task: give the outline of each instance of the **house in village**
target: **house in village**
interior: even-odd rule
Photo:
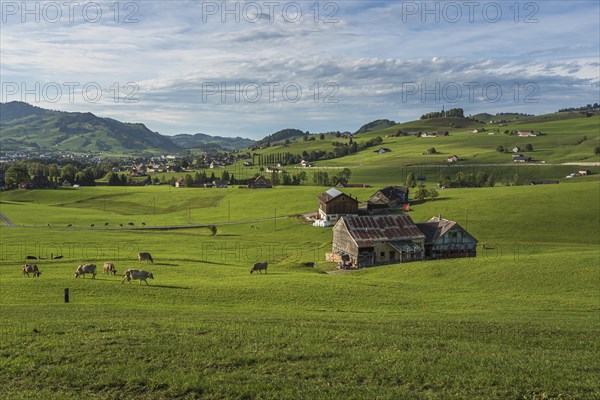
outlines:
[[[300,164],[302,168],[308,168],[312,167],[312,164],[309,162],[305,160],[302,160]]]
[[[374,150],[375,153],[382,154],[387,153],[392,151],[388,148],[386,148],[382,147],[382,148],[377,149],[379,150]]]
[[[439,216],[431,218],[428,222],[416,224],[419,229],[425,236],[425,258],[432,259],[470,257],[476,257],[477,240],[465,230],[456,222],[444,219]]]
[[[371,185],[358,183],[352,183],[354,184],[348,183],[344,183],[340,182],[334,187],[338,189],[349,188],[371,188]]]
[[[248,187],[254,189],[264,189],[271,188],[273,187],[271,181],[265,178],[264,176],[260,175],[248,184]]]
[[[524,156],[522,154],[518,154],[516,155],[512,155],[512,161],[515,162],[530,162],[532,157]]]
[[[539,135],[539,132],[536,132],[532,130],[520,130],[518,131],[517,132],[517,136],[522,137],[534,137]]]
[[[447,162],[449,163],[453,163],[459,161],[460,159],[459,157],[455,155],[452,155],[447,157]]]
[[[357,199],[355,199],[348,195],[343,193],[337,189],[331,188],[317,197],[319,201],[319,219],[330,221],[337,221],[340,217],[348,215],[357,215],[359,203]]]
[[[367,202],[369,211],[375,211],[385,209],[390,209],[402,206],[408,202],[409,190],[409,186],[389,186],[374,193]]]
[[[441,131],[436,133],[436,136],[439,137],[449,136],[449,132],[447,131]]]
[[[416,260],[422,260],[424,256],[425,242],[425,236],[408,215],[386,215],[384,216],[344,216],[336,223],[333,229],[333,235],[332,254],[338,257],[346,263],[359,268],[390,263],[399,263]]]
[[[214,187],[219,188],[228,188],[228,184],[230,183],[224,180],[216,180],[212,182],[214,186]]]
[[[579,170],[578,173],[581,176],[585,176],[590,175],[592,174],[591,170],[587,169],[583,170]]]

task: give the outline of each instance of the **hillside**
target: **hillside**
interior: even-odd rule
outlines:
[[[397,123],[393,121],[386,119],[379,119],[365,124],[358,129],[355,133],[356,134],[379,130],[395,126]]]
[[[0,104],[0,128],[2,132],[0,139],[0,145],[3,151],[20,150],[43,150],[84,151],[110,153],[170,152],[182,150],[171,139],[150,130],[142,123],[125,123],[109,118],[102,118],[90,113],[67,112],[46,110],[19,102]]]
[[[243,149],[253,145],[255,140],[239,137],[234,138],[230,137],[212,136],[201,133],[195,134],[180,134],[170,137],[173,142],[180,147],[188,149],[200,149],[206,151],[235,151]]]

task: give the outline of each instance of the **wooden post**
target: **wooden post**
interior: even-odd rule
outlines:
[[[69,303],[70,300],[69,295],[69,288],[65,288],[64,291],[64,301],[65,303]]]

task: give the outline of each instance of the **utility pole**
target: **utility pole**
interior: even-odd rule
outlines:
[[[274,231],[278,230],[277,229],[277,224],[276,226],[277,218],[277,211],[275,207],[274,212]]]

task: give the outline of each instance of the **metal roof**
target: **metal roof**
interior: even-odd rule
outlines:
[[[384,216],[344,216],[342,219],[351,235],[359,247],[372,247],[375,242],[384,242],[423,239],[424,235],[408,215],[386,215]]]

